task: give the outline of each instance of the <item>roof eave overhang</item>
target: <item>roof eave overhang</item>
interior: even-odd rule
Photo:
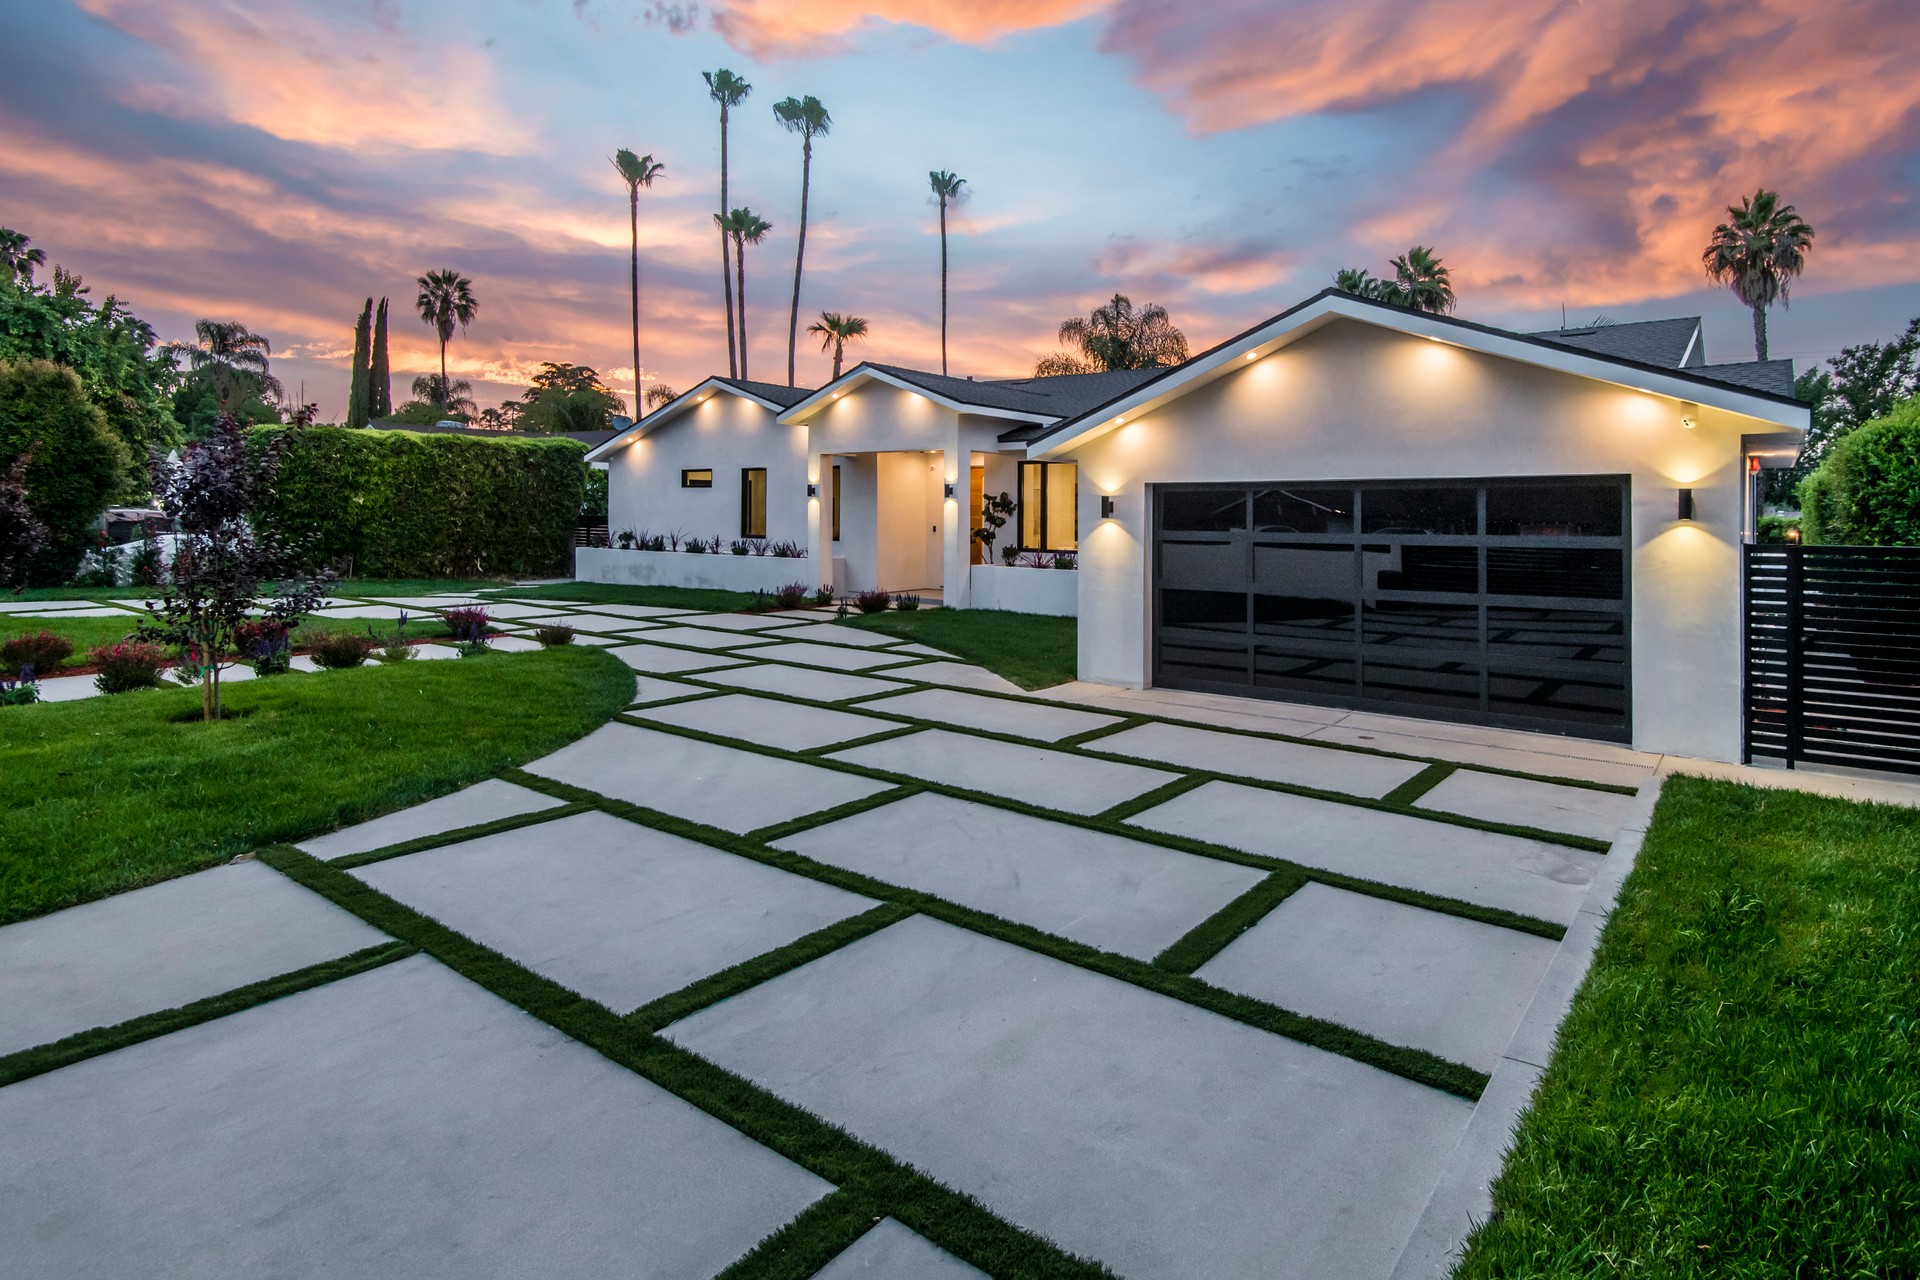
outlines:
[[[1241,335],[1086,415],[1065,421],[1027,446],[1030,459],[1053,459],[1249,362],[1278,351],[1336,320],[1351,320],[1511,360],[1729,412],[1777,428],[1805,432],[1810,422],[1809,408],[1738,388],[1542,344],[1419,312],[1381,306],[1334,295],[1317,298]]]
[[[918,395],[960,414],[989,417],[1047,427],[1061,420],[1056,416],[1026,413],[962,401],[945,395],[889,372],[864,364],[855,367],[780,414],[779,421],[790,426],[800,424],[836,399],[868,382],[877,382]]]
[[[708,398],[715,391],[722,391],[753,403],[777,415],[782,410],[778,404],[746,391],[715,375],[707,378],[660,409],[640,419],[633,427],[590,451],[585,458],[588,463],[603,461],[613,453],[625,448],[654,433]]]

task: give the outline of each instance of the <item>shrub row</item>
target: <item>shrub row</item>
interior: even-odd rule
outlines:
[[[1799,487],[1803,531],[1809,544],[1920,546],[1920,396],[1899,403],[1888,415],[1862,425],[1829,447],[1820,465]]]
[[[562,573],[569,565],[573,535],[586,491],[585,447],[577,441],[545,438],[486,439],[395,431],[317,427],[296,432],[288,446],[266,516],[269,522],[292,536],[315,536],[321,558],[361,576],[394,578]],[[257,438],[286,428],[261,427]]]

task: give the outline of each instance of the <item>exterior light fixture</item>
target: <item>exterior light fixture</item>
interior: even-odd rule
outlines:
[[[1681,416],[1680,424],[1684,429],[1693,430],[1697,425],[1696,420],[1692,415]]]
[[[955,485],[950,482],[944,484],[944,497],[950,500],[955,498]]]
[[[1100,519],[1115,519],[1115,502],[1113,496],[1103,494],[1100,498]]]
[[[819,487],[817,483],[809,482],[806,487],[807,497],[816,499],[819,495]]]
[[[1678,492],[1677,520],[1685,522],[1689,522],[1695,519],[1694,497],[1692,488],[1679,488]]]
[[[1802,539],[1801,529],[1796,525],[1787,527],[1784,535],[1787,543],[1791,545],[1798,545]]]
[[[1250,351],[1245,354],[1245,360],[1251,361],[1257,358],[1258,352]]]

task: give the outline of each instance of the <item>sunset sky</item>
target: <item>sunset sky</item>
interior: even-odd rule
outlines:
[[[1167,306],[1198,350],[1318,291],[1341,264],[1380,266],[1415,242],[1438,247],[1469,319],[1536,329],[1560,321],[1704,314],[1713,360],[1752,358],[1748,315],[1701,276],[1699,250],[1727,204],[1761,183],[1778,189],[1820,232],[1808,273],[1773,324],[1774,352],[1806,365],[1854,341],[1887,338],[1920,310],[1920,7],[1907,0],[1819,4],[1770,0],[1427,0],[1027,0],[742,0],[724,5],[559,0],[15,0],[0,98],[0,220],[177,339],[201,316],[240,320],[274,340],[274,370],[332,418],[344,409],[353,321],[366,294],[395,299],[395,391],[437,362],[434,339],[412,312],[414,276],[445,266],[472,276],[482,309],[449,358],[486,404],[518,392],[542,359],[594,364],[629,402],[626,197],[606,157],[623,145],[665,161],[666,175],[641,200],[643,378],[683,389],[726,364],[716,231],[719,126],[699,71],[729,66],[756,86],[732,128],[733,198],[776,226],[747,259],[752,375],[783,382],[801,151],[770,110],[785,95],[818,95],[835,119],[816,156],[801,327],[823,308],[867,316],[873,336],[854,356],[938,368],[938,243],[927,170],[957,171],[973,194],[952,224],[952,362],[956,373],[1016,377],[1053,346],[1053,329],[1118,291]],[[830,363],[804,335],[798,381],[817,386]]]

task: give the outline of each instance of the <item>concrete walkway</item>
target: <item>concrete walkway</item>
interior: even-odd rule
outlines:
[[[526,599],[503,611],[572,624],[636,670],[636,703],[614,722],[522,771],[301,845],[303,855],[499,954],[512,972],[577,993],[611,1018],[675,1007],[660,1036],[967,1195],[1012,1227],[1127,1276],[1438,1277],[1471,1224],[1636,852],[1668,761],[1608,746],[1193,695],[1073,686],[1027,695],[981,667],[810,611],[752,617]],[[22,1274],[61,1275],[714,1275],[833,1195],[836,1188],[768,1133],[756,1139],[515,1006],[515,982],[415,953],[0,1087],[0,1234]],[[0,1054],[11,1054],[362,954],[386,941],[360,895],[325,896],[250,861],[0,929]],[[820,1262],[819,1276],[990,1275],[958,1224],[936,1218],[856,1223]],[[1266,914],[1242,932],[1220,914],[1248,894],[1265,894]],[[423,597],[331,606],[431,608]],[[887,902],[896,916],[853,927]]]

